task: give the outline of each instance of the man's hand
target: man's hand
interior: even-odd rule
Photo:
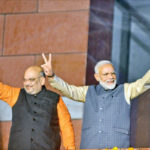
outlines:
[[[45,64],[41,65],[41,67],[42,67],[44,72],[46,76],[52,76],[53,74],[51,60],[51,53],[49,53],[49,57],[48,61],[44,53],[42,53],[43,61],[44,59]]]

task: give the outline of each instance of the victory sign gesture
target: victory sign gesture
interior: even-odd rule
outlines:
[[[49,56],[48,61],[44,53],[42,53],[42,57],[44,61],[45,64],[41,65],[41,67],[42,67],[44,72],[46,76],[51,77],[55,76],[54,75],[54,72],[52,70],[51,57],[51,53],[49,53]]]

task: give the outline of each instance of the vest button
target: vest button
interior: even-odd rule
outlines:
[[[32,141],[30,142],[33,142],[33,138],[29,139]]]
[[[32,128],[32,131],[34,131],[36,130]]]
[[[33,117],[33,121],[36,121],[35,117],[34,119]]]
[[[34,102],[35,105],[38,103]]]
[[[34,111],[34,115],[35,114],[38,112]]]

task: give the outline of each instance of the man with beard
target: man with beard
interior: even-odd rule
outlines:
[[[46,89],[45,84],[45,76],[41,67],[37,66],[32,66],[27,68],[24,74],[24,79],[23,83],[24,87],[23,89],[13,87],[0,83],[0,99],[8,103],[12,108],[12,124],[9,142],[8,150],[59,150],[61,142],[60,133],[61,132],[63,143],[65,150],[75,150],[75,144],[74,133],[72,125],[70,116],[68,111],[60,96],[52,91]]]
[[[82,129],[81,145],[80,146],[81,149],[93,149],[108,148],[112,148],[116,146],[122,148],[126,148],[130,146],[130,101],[150,88],[150,70],[140,79],[135,82],[131,83],[127,83],[119,85],[117,85],[116,74],[113,66],[111,62],[107,60],[103,60],[98,62],[95,67],[95,72],[94,77],[99,83],[98,85],[84,86],[78,86],[70,85],[55,75],[52,70],[51,61],[51,55],[49,55],[49,60],[47,60],[44,54],[42,54],[45,64],[41,65],[46,75],[49,76],[49,83],[55,88],[62,92],[64,96],[66,96],[72,99],[77,101],[84,102],[84,111]]]

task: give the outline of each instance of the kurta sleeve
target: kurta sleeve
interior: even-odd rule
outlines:
[[[150,89],[150,69],[142,78],[137,80],[137,81],[130,83],[125,83],[124,86],[126,100],[129,100],[127,101],[131,100],[136,97],[143,93],[149,89]]]
[[[71,118],[68,110],[61,97],[60,97],[59,101],[57,105],[58,116],[59,120],[60,130],[62,138],[63,144],[66,150],[75,150],[75,137],[73,127],[71,120]]]
[[[51,86],[54,88],[58,90],[65,96],[76,101],[85,102],[87,90],[88,90],[88,86],[79,86],[71,85],[66,82],[60,78],[56,76],[53,78],[49,78],[48,80]]]
[[[12,108],[13,106],[16,102],[18,98],[20,92],[20,88],[17,88],[6,85],[0,82],[0,100],[4,101],[10,105]]]

